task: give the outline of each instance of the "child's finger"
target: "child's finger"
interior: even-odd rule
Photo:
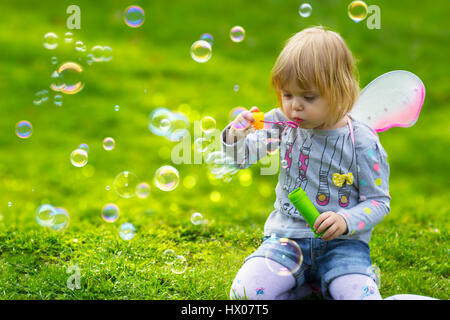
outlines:
[[[321,214],[317,218],[314,223],[313,228],[317,231],[322,222],[328,217],[327,212],[325,212]]]
[[[246,111],[242,112],[242,114],[243,118],[250,122],[254,122],[255,120],[252,114],[250,113],[252,112]]]
[[[255,106],[253,106],[250,110],[250,112],[260,112],[259,108]]]

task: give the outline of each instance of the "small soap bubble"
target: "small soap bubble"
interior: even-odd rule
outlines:
[[[75,50],[79,52],[86,52],[86,45],[81,41],[76,41],[75,44]]]
[[[50,228],[54,231],[61,231],[67,228],[69,224],[70,218],[68,211],[64,208],[60,207],[54,207],[55,211],[52,215],[53,220],[51,226],[50,224]]]
[[[367,15],[368,9],[367,5],[365,2],[361,1],[353,1],[349,4],[348,9],[348,14],[351,19],[355,22],[357,23],[365,19]]]
[[[243,27],[239,26],[234,26],[230,31],[230,37],[232,41],[238,43],[243,41],[245,37],[245,31]]]
[[[195,62],[204,63],[211,59],[212,53],[212,48],[210,43],[204,40],[198,40],[192,44],[190,51],[191,56]]]
[[[60,92],[64,87],[63,77],[59,74],[57,70],[55,70],[51,75],[51,82],[50,87],[53,91]]]
[[[205,33],[201,35],[200,40],[202,40],[207,41],[212,47],[213,43],[213,37],[212,35],[208,33]]]
[[[166,108],[156,108],[150,113],[148,126],[151,132],[159,136],[165,136],[170,132],[171,128],[171,116],[172,112]]]
[[[124,11],[124,21],[127,26],[134,28],[141,27],[144,22],[145,18],[145,14],[143,9],[141,7],[134,5],[127,7]]]
[[[148,197],[150,193],[150,186],[148,183],[144,182],[143,182],[139,184],[138,185],[136,188],[136,194],[139,198],[143,199]]]
[[[271,271],[277,275],[282,276],[292,276],[301,266],[303,261],[303,257],[302,252],[298,244],[294,241],[290,239],[286,238],[279,238],[274,236],[266,240],[267,248],[265,256],[266,265]],[[286,261],[284,263],[280,262],[275,265],[270,258],[274,255],[279,256],[282,261]]]
[[[41,104],[46,102],[48,99],[48,90],[44,89],[39,91],[35,94],[35,97],[33,101],[33,104],[37,106]]]
[[[284,160],[281,160],[281,167],[285,169],[286,168],[288,167],[288,161],[286,159],[282,159]]]
[[[112,48],[108,46],[104,46],[103,49],[102,61],[105,62],[107,62],[111,60],[112,58]]]
[[[163,262],[168,265],[170,265],[174,263],[177,257],[177,255],[174,250],[170,249],[168,249],[163,252]]]
[[[174,261],[170,266],[173,273],[177,274],[181,274],[185,272],[187,268],[187,263],[186,258],[180,255],[177,255]]]
[[[89,151],[89,146],[85,143],[83,143],[79,145],[78,148],[79,149],[81,149],[87,152]]]
[[[120,214],[120,210],[118,206],[117,205],[113,203],[108,203],[110,204],[106,204],[102,209],[102,217],[105,222],[112,223],[118,220]]]
[[[207,133],[215,129],[216,129],[216,120],[212,117],[208,116],[201,118],[201,130],[206,133]]]
[[[71,153],[70,159],[72,164],[77,167],[83,167],[87,164],[88,160],[88,154],[85,150],[81,149],[78,148]]]
[[[190,219],[191,221],[194,225],[198,225],[202,223],[203,219],[203,217],[201,213],[197,212],[196,212],[192,214]]]
[[[169,129],[165,137],[171,141],[181,141],[185,135],[189,133],[189,128],[190,124],[188,118],[184,114],[176,112],[172,112],[169,117],[169,119],[165,119],[162,125],[165,126],[170,126],[170,131]]]
[[[40,206],[39,206],[36,211],[36,220],[38,224],[44,227],[51,227],[53,224],[55,219],[56,209],[50,204],[44,204]]]
[[[106,151],[110,151],[114,149],[115,145],[115,141],[112,137],[108,137],[103,140],[103,147]]]
[[[119,231],[120,237],[124,240],[131,240],[135,235],[135,230],[136,232],[134,225],[130,223],[125,223],[121,225]]]
[[[64,37],[64,41],[67,43],[71,43],[73,40],[73,33],[71,32],[66,32]]]
[[[120,110],[120,106],[118,105],[117,104],[114,108],[115,111],[119,111]]]
[[[43,44],[46,49],[50,50],[54,50],[58,45],[58,36],[53,32],[48,32],[48,33],[44,35],[44,42]]]
[[[58,58],[56,56],[52,56],[54,57],[51,57],[51,64],[55,64],[54,65],[58,63]]]
[[[115,178],[113,184],[115,190],[117,194],[121,197],[125,198],[129,198],[134,197],[139,180],[137,176],[133,173],[128,171],[126,171],[119,173]]]
[[[58,106],[62,106],[63,104],[63,96],[61,95],[55,95],[54,98],[54,105]]]
[[[234,85],[233,89],[235,92],[239,91],[240,88],[239,85]]]
[[[299,10],[299,15],[304,18],[309,17],[311,15],[312,9],[311,5],[308,3],[304,3],[300,5]]]
[[[65,94],[75,94],[82,90],[84,85],[79,79],[83,70],[81,66],[74,62],[65,62],[58,68],[57,72],[63,83],[62,87],[59,91]],[[54,90],[57,91],[59,90]]]
[[[178,186],[180,177],[177,169],[171,166],[167,165],[159,168],[155,173],[154,182],[155,184],[160,190],[165,191],[172,191]]]
[[[246,111],[246,109],[242,107],[235,107],[237,108],[232,109],[229,114],[229,120],[230,122],[234,120],[239,114],[245,111]]]
[[[194,142],[194,150],[201,153],[206,152],[208,148],[209,143],[210,144],[208,140],[202,137],[198,137]]]
[[[31,137],[33,130],[32,125],[29,121],[23,120],[21,121],[19,121],[16,125],[16,134],[19,138],[26,139]]]

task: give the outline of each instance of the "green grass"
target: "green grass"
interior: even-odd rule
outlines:
[[[364,23],[354,24],[346,14],[347,1],[310,1],[314,13],[305,20],[296,13],[300,2],[275,0],[253,1],[60,1],[52,3],[20,0],[12,2],[1,1],[0,58],[0,298],[5,299],[227,299],[231,283],[243,260],[260,245],[264,221],[272,209],[277,176],[261,176],[258,164],[238,174],[228,183],[211,180],[205,165],[174,165],[180,172],[180,185],[173,192],[162,192],[152,183],[155,170],[164,164],[171,164],[170,151],[176,144],[151,133],[147,128],[148,115],[154,108],[164,106],[174,111],[184,104],[189,105],[191,124],[206,115],[215,117],[219,129],[227,124],[229,110],[238,106],[249,108],[255,104],[266,112],[275,105],[276,99],[269,85],[269,72],[286,39],[303,27],[322,24],[342,34],[357,59],[362,87],[380,74],[397,69],[413,71],[426,85],[426,98],[419,121],[411,128],[394,128],[380,134],[390,165],[391,213],[375,228],[370,245],[373,263],[381,269],[381,293],[383,297],[403,293],[416,294],[449,299],[448,233],[450,196],[448,151],[450,146],[448,110],[450,106],[448,57],[449,49],[446,1],[369,1],[381,7],[381,30],[369,30]],[[66,7],[74,3],[81,6],[81,29],[73,31],[75,39],[83,41],[89,49],[96,44],[112,46],[113,60],[89,66],[82,60],[84,89],[74,96],[65,95],[61,109],[50,102],[36,107],[32,102],[36,92],[48,87],[52,71],[51,56],[57,56],[60,63],[82,57],[62,41],[54,52],[42,47],[43,34],[54,30],[62,40],[65,31]],[[113,177],[125,170],[133,172],[142,180],[153,185],[149,198],[120,199],[112,189]],[[43,202],[66,208],[70,214],[70,227],[60,234],[43,228],[36,223],[35,210]],[[189,56],[190,45],[206,31],[214,36],[213,57],[205,64],[196,63]],[[146,21],[142,27],[132,30],[121,21],[120,13],[129,4],[140,4],[146,11]],[[188,267],[183,274],[174,274],[163,261],[163,251],[172,249],[187,259]],[[81,142],[89,145],[89,164],[82,169],[71,165],[69,155]],[[101,219],[101,207],[112,201],[122,209],[118,222],[107,224]],[[78,265],[81,272],[81,290],[70,290],[66,284],[70,265]],[[30,139],[20,140],[13,131],[19,120],[29,120],[35,131]],[[130,241],[121,240],[118,233],[119,225],[131,221],[136,227],[136,236]],[[246,41],[236,44],[229,39],[229,31],[233,25],[242,25],[246,31]],[[102,141],[107,135],[115,138],[117,147],[109,153],[102,149]],[[204,221],[199,227],[189,222],[192,210],[203,213]],[[240,177],[249,171],[253,183],[243,186]],[[198,181],[192,189],[182,183],[190,175]],[[222,197],[216,203],[209,198],[212,191],[218,191]],[[239,92],[232,91],[235,84],[240,86]]]

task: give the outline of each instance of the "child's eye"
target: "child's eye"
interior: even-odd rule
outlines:
[[[283,97],[288,98],[292,97],[293,96],[289,93],[283,93]]]
[[[306,101],[310,102],[314,101],[315,97],[316,96],[304,96],[305,100],[308,100]]]

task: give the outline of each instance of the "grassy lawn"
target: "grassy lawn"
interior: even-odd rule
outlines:
[[[264,222],[273,207],[277,175],[260,175],[260,163],[238,173],[228,182],[211,178],[205,164],[172,164],[171,149],[178,144],[148,131],[148,116],[157,107],[184,111],[192,125],[206,116],[214,117],[219,131],[228,124],[230,110],[239,106],[249,108],[256,105],[264,112],[276,106],[276,98],[269,85],[270,70],[286,39],[303,28],[313,25],[324,25],[341,34],[357,59],[362,88],[384,72],[400,69],[411,71],[422,79],[426,88],[426,98],[418,122],[411,128],[394,128],[380,134],[381,141],[389,156],[391,212],[374,230],[370,244],[373,263],[381,270],[380,291],[383,297],[404,293],[430,296],[441,299],[449,299],[449,252],[450,172],[448,151],[450,147],[450,80],[447,1],[366,1],[381,8],[381,29],[369,30],[364,20],[356,25],[347,15],[348,1],[309,1],[313,9],[311,17],[301,18],[298,13],[299,1],[288,0],[148,1],[45,1],[19,0],[0,2],[2,16],[0,32],[0,299],[227,299],[231,284],[245,257],[255,250],[261,242]],[[49,87],[55,66],[67,61],[75,61],[83,67],[81,75],[84,87],[78,94],[63,96],[63,106],[54,106],[54,93]],[[122,171],[130,171],[152,186],[148,198],[121,198],[113,189],[114,178]],[[45,203],[65,208],[70,216],[69,227],[59,233],[42,227],[35,221],[36,208]],[[160,191],[153,182],[155,171],[163,165],[173,165],[179,172],[180,180],[177,188],[169,192]],[[190,57],[189,48],[204,32],[214,36],[212,57],[207,63],[197,63]],[[130,28],[122,20],[122,10],[133,3],[145,9],[145,22],[140,28]],[[86,55],[94,45],[111,46],[113,59],[108,62],[86,63]],[[170,248],[187,260],[186,271],[175,273],[164,261],[164,252]],[[82,143],[89,145],[89,163],[81,168],[71,165],[69,154]],[[77,3],[81,9],[81,30],[68,30],[66,7]],[[115,223],[105,223],[100,214],[106,203],[114,203],[120,207],[120,217]],[[33,123],[33,135],[27,139],[19,139],[15,133],[16,123],[22,119]],[[69,267],[75,265],[80,269],[80,289],[71,290],[67,285]],[[119,236],[119,226],[127,221],[136,227],[135,237],[127,242]],[[246,39],[240,43],[230,41],[229,32],[234,25],[244,26]],[[46,32],[56,32],[60,45],[53,51],[43,47]],[[48,101],[34,106],[35,93],[44,89],[49,90]],[[113,137],[117,143],[112,151],[103,150],[104,137]],[[204,222],[195,226],[190,220],[192,212],[202,212]],[[74,41],[81,41],[88,47],[85,53],[74,51]],[[73,32],[73,43],[64,43],[64,33]],[[50,63],[55,56],[59,64]]]

